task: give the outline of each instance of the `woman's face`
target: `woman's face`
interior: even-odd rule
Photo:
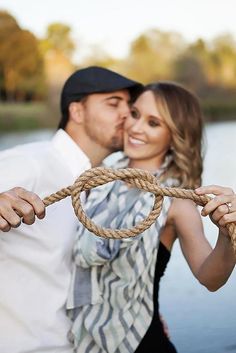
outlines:
[[[160,115],[154,95],[151,91],[147,91],[141,94],[131,108],[131,115],[125,120],[124,135],[124,150],[131,161],[130,166],[145,169],[152,171],[156,170],[162,163],[166,154],[170,147],[171,135],[169,130],[164,120]]]

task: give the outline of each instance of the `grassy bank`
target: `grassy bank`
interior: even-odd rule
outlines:
[[[0,133],[5,132],[17,131],[34,130],[46,128],[54,128],[57,126],[59,118],[59,112],[52,109],[47,104],[42,102],[43,103],[24,103],[0,104]],[[206,122],[214,122],[228,120],[236,120],[236,101],[230,101],[230,102],[207,100],[209,101],[202,102],[202,105]]]
[[[227,101],[219,100],[217,101],[213,100],[209,100],[203,101],[202,106],[204,112],[205,120],[208,122],[212,122],[225,121],[225,120],[229,121],[236,120],[236,100],[231,99]]]
[[[8,103],[0,104],[0,132],[34,130],[41,128],[48,128],[55,127],[57,123],[58,118],[56,117],[56,113],[52,111],[46,103],[40,103]]]

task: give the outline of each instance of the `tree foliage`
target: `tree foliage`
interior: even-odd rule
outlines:
[[[60,23],[52,23],[47,27],[46,36],[41,42],[41,47],[44,54],[45,54],[52,51],[57,52],[63,55],[69,59],[71,59],[73,53],[75,49],[75,45],[71,37],[71,29],[68,25]]]
[[[235,38],[229,34],[223,34],[210,41],[206,41],[201,38],[188,44],[180,34],[173,32],[167,32],[154,28],[142,33],[131,43],[128,55],[123,59],[117,59],[108,55],[101,47],[95,46],[91,47],[90,55],[76,66],[98,65],[112,69],[144,83],[159,80],[175,80],[184,84],[205,99],[215,97],[225,99],[235,97],[236,85],[236,45]],[[24,99],[29,96],[35,97],[46,92],[51,100],[51,96],[55,97],[55,105],[58,105],[58,93],[63,83],[75,68],[72,58],[76,47],[72,34],[70,26],[62,23],[52,23],[47,27],[45,38],[39,40],[30,32],[20,27],[15,18],[5,11],[0,11],[0,98],[15,99]],[[45,89],[47,83],[48,90]]]
[[[213,40],[212,47],[210,54],[211,62],[211,66],[213,73],[214,84],[223,86],[224,87],[236,87],[236,43],[233,37],[229,34],[225,34],[217,37]]]
[[[207,69],[208,65],[208,54],[205,42],[201,39],[198,40],[186,48],[183,52],[179,57],[175,59],[173,79],[177,81],[182,83],[194,91],[199,94],[204,91],[207,86],[208,78],[208,73]]]
[[[182,37],[182,36],[174,32],[162,32],[156,29],[152,29],[139,36],[131,45],[129,56],[124,63],[127,69],[127,71],[130,75],[143,82],[149,82],[154,80],[169,79],[173,76],[173,59],[179,55],[185,47],[185,42]]]
[[[14,18],[6,12],[0,10],[0,79],[1,77],[0,84],[1,95],[7,99],[12,99],[25,98],[31,96],[41,95],[44,89],[43,70],[43,60],[39,50],[37,38],[29,31],[21,29]]]

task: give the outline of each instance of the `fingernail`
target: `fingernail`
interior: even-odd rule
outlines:
[[[39,219],[43,219],[45,217],[45,213],[41,214],[39,214],[38,217]]]

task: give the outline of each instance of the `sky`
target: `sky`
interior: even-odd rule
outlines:
[[[186,0],[85,0],[67,0],[63,1],[57,0],[43,0],[39,1],[27,0],[0,0],[0,10],[7,10],[10,14],[14,16],[22,28],[32,31],[37,37],[42,38],[45,34],[48,24],[55,22],[65,23],[71,27],[73,38],[78,48],[85,53],[91,45],[100,46],[109,54],[119,58],[124,57],[128,52],[129,44],[140,34],[146,30],[153,28],[159,29],[163,31],[175,31],[183,35],[186,40],[192,41],[200,37],[210,40],[218,35],[225,33],[231,33],[236,37],[236,0],[200,0],[196,1]]]

